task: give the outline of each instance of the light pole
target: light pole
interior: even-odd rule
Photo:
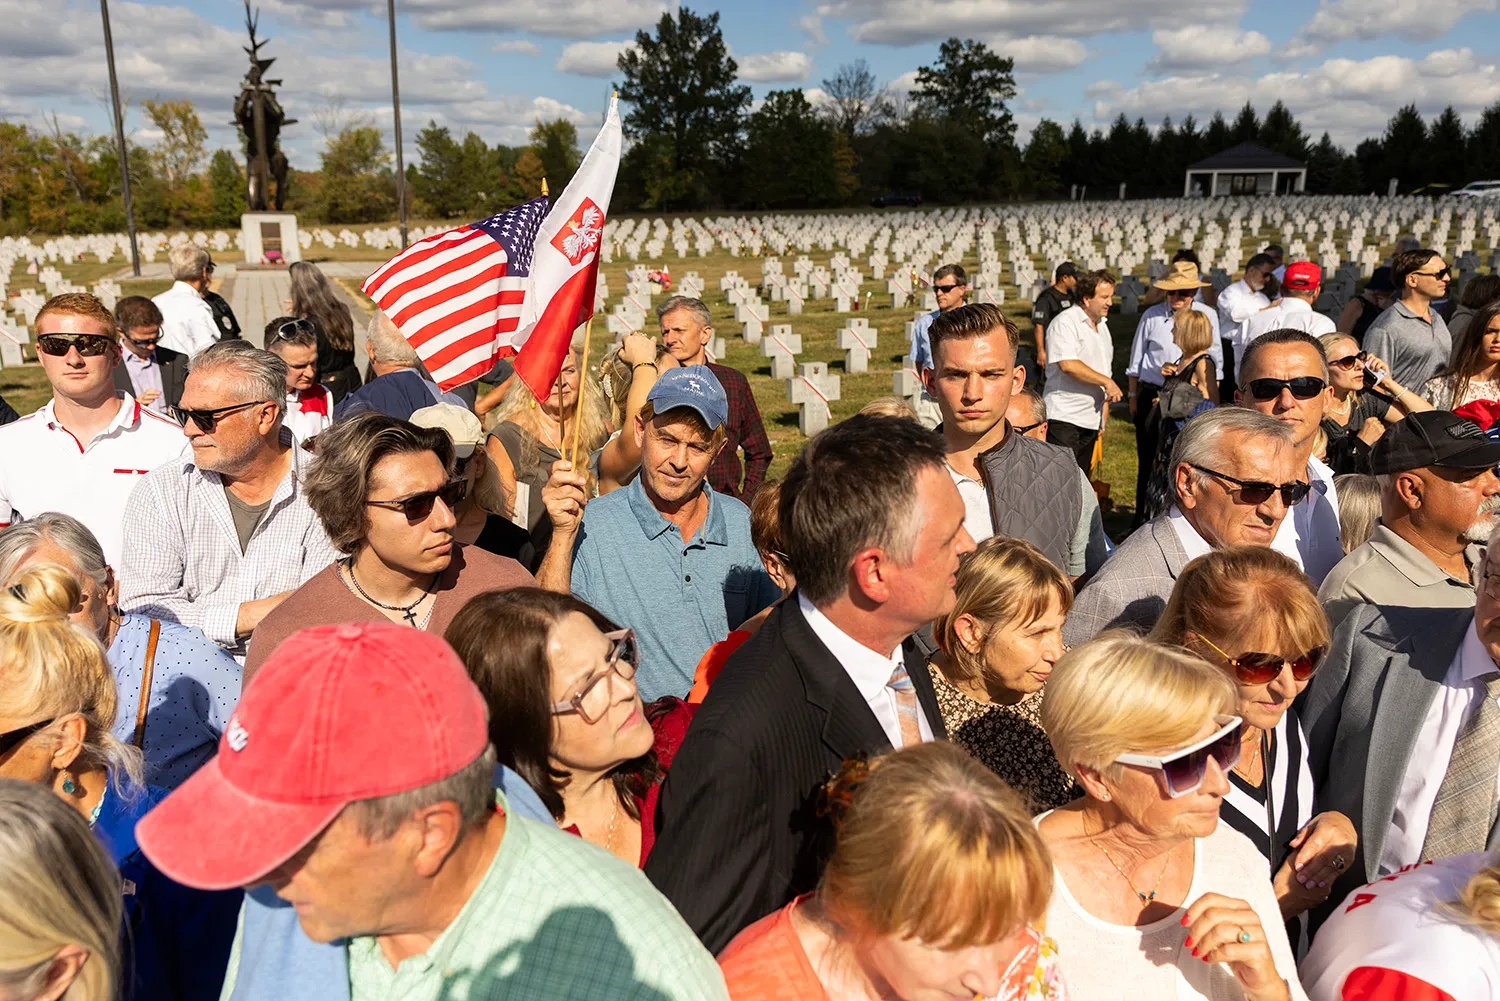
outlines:
[[[387,0],[390,44],[390,54],[393,100],[394,137],[397,169],[397,187],[399,222],[402,250],[408,245],[407,226],[407,210],[405,196],[404,160],[401,125],[397,57],[395,7],[395,0]]]
[[[139,278],[141,274],[138,244],[133,211],[133,205],[129,173],[128,156],[115,64],[107,0],[100,0],[104,36],[118,154],[121,172],[123,204],[130,246],[133,276]]]

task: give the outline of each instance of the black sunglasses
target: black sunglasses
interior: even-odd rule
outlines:
[[[36,343],[39,350],[47,355],[59,357],[66,356],[70,350],[76,347],[80,355],[86,357],[93,357],[105,354],[114,343],[114,339],[106,335],[88,334],[46,334],[38,336]]]
[[[467,495],[468,481],[464,479],[456,479],[448,482],[437,490],[421,492],[401,500],[375,501],[366,501],[367,505],[401,511],[410,523],[424,520],[430,515],[439,497],[450,510],[461,503]]]
[[[1447,280],[1451,277],[1451,268],[1445,267],[1436,272],[1424,272],[1420,271],[1411,273],[1418,276],[1433,278],[1440,281]]]
[[[1012,425],[1013,431],[1020,435],[1024,435],[1033,430],[1041,426],[1044,422],[1037,422],[1031,424],[1019,426]]]
[[[1248,386],[1255,400],[1263,402],[1273,400],[1280,396],[1283,389],[1289,389],[1294,398],[1300,400],[1312,399],[1325,390],[1327,383],[1318,377],[1297,377],[1289,380],[1265,378],[1252,380]]]
[[[1341,358],[1328,360],[1328,365],[1344,370],[1352,370],[1356,364],[1365,362],[1368,357],[1368,353],[1362,351]]]
[[[932,288],[935,293],[949,293],[959,288],[966,287],[960,283],[947,285],[933,285]]]
[[[51,725],[56,719],[49,719],[0,734],[0,757],[4,757],[26,740],[33,735]]]
[[[1228,482],[1237,486],[1241,502],[1251,505],[1258,505],[1267,501],[1274,494],[1279,492],[1284,503],[1288,507],[1294,506],[1305,498],[1311,490],[1311,485],[1303,481],[1293,481],[1279,485],[1264,481],[1250,481],[1242,480],[1196,464],[1189,463],[1190,467],[1200,472]]]
[[[167,413],[177,422],[184,425],[190,420],[203,432],[210,433],[214,431],[219,420],[232,413],[269,402],[268,400],[258,400],[214,409],[186,409],[179,407],[169,407]]]

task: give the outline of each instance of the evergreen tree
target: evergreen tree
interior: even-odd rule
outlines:
[[[1426,183],[1427,135],[1426,125],[1414,104],[1409,104],[1398,111],[1389,121],[1383,138],[1380,143],[1380,161],[1373,176],[1378,193],[1384,194],[1390,179],[1397,179],[1400,192],[1409,192]]]
[[[394,212],[394,179],[390,170],[391,154],[385,147],[379,129],[370,125],[349,125],[328,138],[322,157],[322,173],[318,207],[321,220],[330,223],[376,222],[388,220]]]
[[[241,215],[246,211],[245,194],[245,181],[240,165],[229,150],[219,149],[214,153],[209,166],[209,184],[213,204],[212,225],[228,227],[239,225]]]
[[[1450,104],[1430,125],[1426,147],[1424,184],[1440,186],[1439,191],[1462,187],[1466,181],[1467,137],[1466,131],[1455,109]]]
[[[1230,129],[1221,112],[1216,110],[1205,132],[1203,146],[1205,156],[1210,156],[1223,151],[1238,141],[1234,139]]]
[[[800,90],[769,91],[762,105],[748,120],[742,199],[750,205],[759,208],[809,207],[833,204],[839,193],[838,170],[834,160],[834,127],[816,113]]]
[[[918,109],[929,116],[946,119],[974,130],[989,144],[1006,147],[1013,142],[1015,127],[1008,103],[1016,94],[1013,59],[1000,57],[981,41],[951,38],[941,44],[937,64],[919,67],[912,98]]]
[[[1069,145],[1060,125],[1048,119],[1041,119],[1034,128],[1022,157],[1028,186],[1038,197],[1047,198],[1065,194],[1062,176],[1062,171],[1069,153]]]
[[[571,180],[581,161],[576,125],[564,119],[557,119],[546,122],[537,121],[529,136],[532,150],[541,162],[551,191],[560,194]]]
[[[1485,109],[1475,127],[1470,133],[1467,145],[1466,172],[1467,181],[1488,179],[1500,175],[1500,100]]]
[[[1258,141],[1261,131],[1261,124],[1251,104],[1247,101],[1238,114],[1230,130],[1230,139],[1233,144]]]
[[[1300,124],[1282,101],[1278,100],[1273,104],[1260,128],[1258,142],[1264,147],[1297,160],[1306,160],[1308,155],[1308,140]]]

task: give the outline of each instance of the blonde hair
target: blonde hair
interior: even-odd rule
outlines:
[[[10,997],[34,998],[41,991],[56,953],[65,946],[78,945],[88,954],[74,982],[61,997],[67,1001],[112,1001],[118,984],[119,948],[122,902],[120,877],[81,814],[43,785],[11,779],[0,779],[0,994]]]
[[[995,943],[1043,917],[1052,891],[1052,867],[1049,854],[1018,795],[956,744],[943,741],[920,744],[876,758],[866,773],[846,767],[828,788],[829,805],[837,823],[835,848],[820,881],[819,898],[830,919],[857,937],[900,935],[946,950]]]
[[[872,399],[859,410],[857,414],[864,415],[905,418],[914,421],[918,420],[918,416],[914,408],[906,399],[895,396],[883,396]]]
[[[1264,651],[1270,653],[1301,652],[1329,646],[1330,632],[1327,617],[1306,574],[1289,557],[1263,546],[1232,546],[1218,549],[1189,561],[1179,575],[1165,609],[1150,636],[1159,643],[1188,647],[1187,633],[1195,633],[1222,647],[1231,647],[1270,627],[1284,648]],[[1200,653],[1218,659],[1206,648]]]
[[[1347,554],[1368,541],[1381,515],[1381,492],[1379,480],[1371,474],[1347,473],[1334,477],[1334,486],[1338,496],[1340,533],[1343,552]]]
[[[76,763],[83,768],[108,768],[120,793],[133,794],[143,784],[140,752],[119,742],[111,733],[117,714],[116,681],[99,640],[83,626],[68,620],[69,613],[81,604],[81,587],[72,572],[56,564],[41,564],[24,570],[8,587],[0,588],[0,711],[10,718],[33,720],[56,719],[76,714],[83,718],[87,727]]]
[[[1185,359],[1194,355],[1210,349],[1213,341],[1212,327],[1208,316],[1196,309],[1189,307],[1178,312],[1174,320],[1173,329],[1173,338],[1180,348]]]
[[[536,412],[542,405],[522,379],[516,377],[495,411],[491,431],[502,423],[509,422],[528,432],[520,437],[519,453],[513,458],[517,480],[529,480],[541,470],[540,440],[537,431]],[[567,424],[562,444],[570,443],[574,432],[570,423],[575,419],[579,421],[579,449],[582,457],[591,455],[608,441],[610,433],[602,394],[593,390],[584,362],[579,352],[573,351],[573,358],[579,370],[579,390],[573,412],[561,415]]]
[[[959,638],[956,627],[958,618],[968,614],[980,624],[985,645],[995,630],[1026,627],[1045,614],[1055,597],[1065,615],[1075,596],[1068,578],[1032,544],[1022,539],[993,536],[981,542],[961,563],[955,588],[956,600],[952,611],[937,621],[934,631],[936,642],[948,657],[949,667],[943,671],[951,681],[977,682],[986,671],[985,651],[970,652]]]
[[[1473,875],[1465,885],[1458,900],[1441,906],[1444,911],[1458,920],[1490,935],[1500,935],[1500,865],[1491,865]]]
[[[1042,724],[1058,760],[1076,779],[1081,765],[1115,777],[1120,773],[1115,758],[1124,753],[1149,753],[1182,745],[1194,738],[1214,715],[1234,714],[1238,692],[1225,673],[1185,650],[1162,644],[1128,631],[1110,631],[1065,654],[1052,669],[1041,711]]]

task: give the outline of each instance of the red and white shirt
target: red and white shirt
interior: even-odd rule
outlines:
[[[52,510],[74,516],[94,533],[111,565],[119,568],[125,530],[123,520],[127,500],[135,485],[152,469],[181,455],[187,443],[180,425],[141,406],[129,393],[120,392],[121,406],[112,422],[89,442],[83,442],[55,420],[53,400],[32,414],[0,428],[0,528]]]
[[[299,443],[320,433],[332,424],[332,399],[327,389],[320,385],[315,384],[307,389],[288,393],[286,397],[284,425],[291,430]]]
[[[1500,853],[1473,853],[1417,864],[1352,891],[1319,931],[1300,969],[1300,979],[1311,1001],[1497,1001],[1500,997],[1500,938],[1460,919],[1447,909],[1474,875],[1489,866],[1500,864]]]

